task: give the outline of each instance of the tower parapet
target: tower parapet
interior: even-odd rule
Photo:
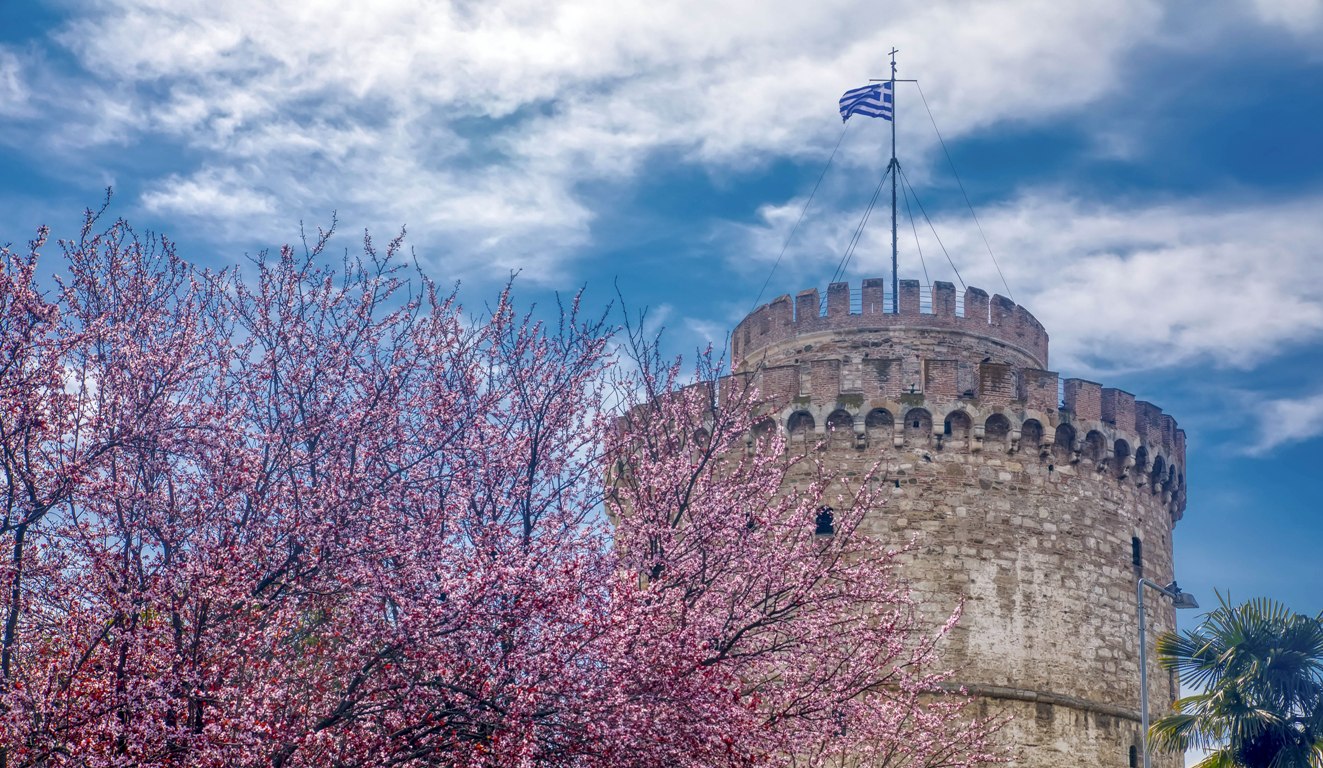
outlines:
[[[788,343],[825,333],[876,333],[899,330],[936,330],[962,333],[1001,343],[1004,353],[1019,357],[1021,362],[1045,369],[1048,359],[1048,334],[1031,313],[1007,298],[969,286],[959,300],[953,283],[935,282],[929,297],[925,297],[917,280],[899,280],[898,312],[892,313],[884,295],[885,279],[865,279],[858,294],[858,311],[854,311],[850,285],[843,282],[829,284],[825,306],[816,287],[799,292],[793,300],[786,294],[754,310],[735,329],[732,346],[735,368],[741,368]]]

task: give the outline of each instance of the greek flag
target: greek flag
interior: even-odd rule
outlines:
[[[889,121],[893,119],[893,102],[892,83],[887,81],[847,91],[840,99],[839,106],[843,122],[852,115],[858,114],[870,117],[879,117]]]

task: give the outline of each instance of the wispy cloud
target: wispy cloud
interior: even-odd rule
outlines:
[[[1316,33],[1323,28],[1323,4],[1316,0],[1254,0],[1253,6],[1259,17],[1264,21],[1281,26],[1299,35]]]
[[[175,145],[182,158],[143,193],[143,205],[189,219],[197,232],[253,231],[253,215],[268,212],[287,223],[334,208],[356,220],[408,223],[418,243],[449,251],[453,268],[523,267],[527,278],[554,280],[590,241],[592,221],[615,199],[586,191],[595,182],[629,181],[659,149],[689,163],[739,170],[779,157],[815,155],[831,144],[838,126],[831,105],[836,93],[883,68],[882,50],[893,43],[905,50],[905,66],[940,84],[932,103],[953,136],[1004,120],[1029,120],[1077,107],[1115,87],[1124,52],[1159,27],[1162,6],[1155,0],[1126,0],[1120,8],[1021,0],[1016,8],[911,1],[894,5],[885,24],[860,24],[873,10],[864,0],[833,0],[827,7],[777,0],[752,13],[741,2],[514,2],[423,4],[413,2],[276,4],[247,0],[226,3],[111,0],[88,8],[53,35],[94,79],[50,84],[41,107],[67,129],[30,135],[94,162],[105,144]]]
[[[1323,392],[1298,398],[1271,400],[1258,405],[1256,412],[1259,417],[1257,421],[1259,431],[1256,442],[1247,451],[1253,455],[1262,455],[1280,446],[1303,441],[1323,435]]]
[[[23,78],[21,61],[14,52],[0,45],[0,116],[7,115],[17,116],[27,114],[29,107],[29,93]]]
[[[1291,345],[1323,340],[1323,238],[1322,199],[1237,205],[1223,201],[1190,200],[1162,205],[1133,206],[1081,201],[1054,190],[1039,190],[982,212],[979,219],[990,236],[1015,299],[1029,308],[1050,331],[1053,366],[1077,374],[1203,364],[1247,368],[1278,355]],[[781,286],[828,274],[843,252],[860,212],[855,211],[822,216],[795,236],[795,245],[779,269]],[[997,293],[1006,291],[968,214],[937,217],[936,228],[966,283]],[[765,271],[778,253],[803,201],[766,208],[763,227],[736,226],[731,235],[730,264]],[[889,274],[890,236],[888,227],[872,226],[858,250],[850,275]],[[921,230],[919,236],[931,279],[956,280],[937,243]],[[903,242],[906,277],[921,276],[913,238],[907,226]]]

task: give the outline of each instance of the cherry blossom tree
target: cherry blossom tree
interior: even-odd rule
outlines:
[[[701,674],[714,693],[701,735],[711,756],[691,764],[711,766],[723,747],[729,764],[892,766],[969,766],[1005,760],[989,738],[999,722],[968,716],[965,697],[944,694],[947,674],[938,664],[941,640],[959,618],[958,610],[942,627],[925,627],[897,569],[896,558],[908,543],[875,541],[860,532],[865,514],[881,506],[878,473],[860,478],[836,478],[811,454],[787,455],[783,433],[769,428],[768,414],[786,404],[760,400],[754,376],[719,377],[722,364],[708,350],[682,387],[681,361],[662,359],[658,346],[627,328],[636,365],[629,389],[643,394],[621,421],[610,451],[615,463],[606,506],[615,520],[622,567],[639,575],[642,586],[619,598],[660,627],[640,636],[640,644],[660,635],[669,638],[669,651],[694,671],[676,676],[691,681]],[[721,706],[722,697],[738,706]]]
[[[935,655],[945,628],[922,626],[885,545],[858,534],[863,513],[877,504],[867,480],[849,487],[786,461],[775,438],[750,450],[747,440],[761,407],[753,387],[715,382],[716,360],[702,357],[703,386],[679,389],[679,368],[630,331],[626,366],[604,317],[585,317],[576,296],[545,323],[516,310],[509,289],[472,314],[410,266],[398,237],[381,249],[365,236],[361,255],[330,259],[330,231],[221,272],[201,271],[180,258],[171,242],[89,212],[79,239],[61,243],[52,279],[40,279],[45,230],[23,251],[0,251],[0,446],[3,645],[0,649],[0,766],[507,766],[818,765],[969,766],[996,759],[986,723],[963,713],[964,697],[943,694]],[[824,503],[833,506],[834,536],[814,537],[814,516]],[[789,472],[809,478],[787,493]]]

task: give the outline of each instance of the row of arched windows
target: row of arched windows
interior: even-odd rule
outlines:
[[[1120,477],[1143,478],[1155,488],[1178,489],[1184,486],[1183,476],[1160,455],[1151,458],[1145,445],[1133,449],[1125,439],[1116,439],[1109,444],[1107,437],[1097,430],[1090,430],[1081,439],[1073,425],[1063,423],[1056,428],[1050,451],[1043,454],[1063,463],[1086,461],[1094,463],[1099,470],[1109,471]],[[870,440],[900,436],[909,444],[926,444],[933,432],[933,415],[924,408],[914,408],[906,412],[897,432],[897,424],[891,412],[884,408],[874,408],[864,418],[864,433]],[[968,413],[957,409],[945,417],[941,434],[943,442],[956,447],[969,440],[974,425]],[[843,409],[837,409],[827,416],[825,427],[828,440],[846,442],[854,439],[855,416]],[[1014,425],[1004,414],[992,414],[983,422],[984,445],[1009,444]],[[816,422],[811,412],[800,410],[790,415],[786,426],[792,441],[805,441],[815,430]],[[1044,427],[1037,419],[1027,419],[1019,425],[1020,445],[1032,449],[1043,445]],[[769,419],[759,427],[769,430],[773,425]]]

